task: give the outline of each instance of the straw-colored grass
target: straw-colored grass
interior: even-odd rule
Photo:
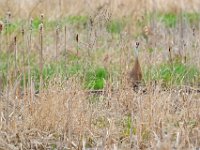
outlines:
[[[39,1],[0,1],[0,14],[4,25],[0,34],[0,140],[0,149],[84,149],[123,149],[196,149],[200,147],[200,63],[199,59],[200,55],[199,48],[200,48],[198,6],[199,1],[174,1],[154,0],[150,1],[122,0],[116,0],[111,2],[102,0],[93,2],[85,1],[51,1],[47,0]],[[131,78],[140,82],[140,88],[135,92],[131,84],[130,71],[137,74]],[[139,56],[134,54],[133,45],[136,41],[140,43]],[[10,16],[5,16],[7,11],[12,12]],[[26,20],[20,20],[21,15]]]

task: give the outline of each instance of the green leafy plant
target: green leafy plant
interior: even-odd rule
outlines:
[[[54,63],[52,62],[44,65],[42,73],[43,80],[46,88],[47,86],[48,88],[49,81],[55,77],[59,75],[59,77],[64,78],[62,79],[66,79],[71,76],[72,76],[77,73],[81,70],[81,65],[79,64],[71,64],[66,66],[65,62],[63,61],[59,61],[61,62]],[[32,69],[32,74],[35,84],[37,90],[39,87],[40,78],[40,74],[38,66],[34,66]]]
[[[91,89],[97,90],[99,89],[103,89],[105,85],[105,80],[107,79],[108,73],[106,69],[104,68],[98,68],[94,70],[90,70],[86,75],[86,84],[85,82],[86,88]]]
[[[177,15],[176,14],[171,12],[172,13],[168,13],[160,14],[158,15],[158,19],[161,20],[162,24],[163,22],[165,26],[169,28],[172,28],[176,26],[177,20]]]
[[[123,29],[125,25],[125,21],[123,20],[111,20],[107,25],[107,30],[108,32],[117,34],[121,33],[121,32]]]
[[[37,17],[33,19],[32,24],[33,29],[39,30],[38,29],[41,22],[41,20]]]
[[[200,19],[200,14],[198,13],[183,13],[183,17],[186,18],[191,25],[195,25],[198,26]]]
[[[130,136],[131,124],[131,117],[130,116],[126,116],[123,121],[122,123],[123,127],[122,135],[125,137]],[[134,126],[132,129],[132,132],[135,136],[136,132],[136,128]]]
[[[194,66],[190,66],[183,64],[179,62],[175,62],[171,64],[167,63],[162,64],[158,66],[152,68],[145,73],[145,80],[157,80],[162,82],[165,86],[175,85],[190,84],[194,82],[192,81],[198,80],[198,78],[200,74],[199,70],[195,67]]]
[[[7,31],[7,33],[11,33],[15,31],[17,29],[18,25],[14,23],[11,23],[13,24],[9,24],[7,27],[6,33]]]
[[[70,16],[65,19],[67,23],[71,25],[82,26],[86,26],[88,19],[88,17],[86,16]]]

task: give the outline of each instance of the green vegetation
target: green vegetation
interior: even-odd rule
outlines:
[[[42,74],[43,81],[46,88],[48,88],[48,85],[51,80],[52,79],[57,76],[62,77],[60,78],[66,79],[74,75],[80,71],[81,71],[82,67],[79,62],[78,64],[77,61],[77,57],[72,55],[69,55],[67,59],[68,59],[69,62],[64,61],[62,60],[55,62],[49,62],[44,64]],[[3,79],[4,86],[6,85],[7,71],[8,71],[10,75],[13,75],[15,68],[14,69],[15,64],[14,59],[14,54],[12,53],[8,56],[9,55],[5,52],[1,52],[0,55],[0,70],[2,81]],[[30,64],[31,74],[33,81],[35,84],[35,88],[38,89],[39,89],[40,76],[40,71],[39,66],[36,62],[36,55],[31,54],[30,59],[29,58]],[[20,70],[17,69],[18,74],[17,75],[19,78],[21,72],[23,68],[22,67],[23,65],[21,59],[22,61],[22,57],[21,54],[18,54],[17,67],[22,69]],[[28,82],[28,71],[26,68],[26,82]],[[9,68],[9,72],[8,69],[7,59],[9,59]],[[21,86],[23,86],[23,80],[21,77]],[[27,69],[28,65],[26,62],[26,67]]]
[[[188,24],[189,23],[192,26],[198,26],[198,24],[200,20],[200,14],[198,13],[189,13],[183,12],[182,14],[177,14],[172,12],[167,12],[169,13],[159,13],[157,19],[158,17],[158,20],[162,22],[166,27],[167,28],[172,28],[176,27],[177,24],[179,20],[180,22],[181,15],[182,15],[182,18],[185,23],[186,20]]]
[[[5,29],[5,33],[11,34],[12,33],[18,29],[19,27],[19,23],[12,23],[8,25],[6,31]]]
[[[168,28],[172,28],[176,26],[177,22],[177,15],[176,14],[171,12],[172,13],[168,13],[160,14],[158,16],[158,20],[159,20]]]
[[[194,25],[198,27],[200,19],[200,13],[183,13],[183,17],[186,18],[186,19],[190,25],[194,26]]]
[[[122,136],[125,137],[130,136],[131,130],[131,117],[130,116],[126,116],[123,121],[122,123],[123,127]],[[136,127],[132,127],[132,131],[133,135],[136,135]]]
[[[121,33],[125,26],[126,22],[124,19],[119,20],[121,19],[117,20],[111,20],[107,25],[107,31],[111,33],[117,34]]]
[[[198,78],[200,74],[199,69],[193,66],[189,66],[178,62],[175,62],[171,64],[167,63],[164,63],[158,66],[156,66],[145,72],[145,80],[153,80],[160,81],[164,84],[162,85],[169,86],[174,85],[176,86],[184,84],[190,84],[194,83],[194,81],[198,80]]]
[[[173,62],[172,64],[166,63],[162,63],[161,65],[153,67],[149,70],[144,70],[145,73],[144,78],[145,82],[147,81],[156,80],[161,81],[165,86],[187,84],[192,84],[194,81],[199,79],[199,69],[193,66],[189,66],[178,62]],[[84,70],[82,63],[78,63],[80,58],[72,54],[67,54],[67,61],[50,62],[45,64],[44,65],[42,73],[45,84],[48,88],[48,82],[53,78],[59,75],[61,77],[67,79],[71,76],[80,72]],[[95,68],[93,64],[92,67],[86,71],[83,78],[85,78],[84,85],[87,89],[95,89],[93,90],[103,89],[108,75],[108,71],[104,68],[100,67],[96,67]],[[127,19],[115,19],[110,21],[107,25],[107,31],[113,34],[118,34],[122,32],[124,28],[127,23]],[[176,26],[178,15],[172,12],[170,13],[159,13],[157,17],[160,21],[164,23],[167,28],[171,28]],[[60,20],[60,24],[69,24],[75,26],[85,26],[88,21],[88,16],[69,16]],[[40,76],[38,64],[35,64],[36,60],[36,56],[32,55],[30,58],[31,75],[34,81],[37,89],[39,85]],[[1,77],[5,82],[4,78],[6,78],[7,70],[7,60],[8,58],[7,53],[1,52],[0,57],[1,61],[0,65],[1,73]],[[183,15],[191,24],[195,24],[199,19],[199,13],[184,13]],[[20,28],[21,24],[20,22],[16,22],[9,25],[7,28],[6,32],[11,33],[15,31]],[[151,18],[153,14],[144,16],[143,20],[139,20],[135,23],[139,28],[147,23]],[[46,28],[50,29],[56,27],[57,21],[55,20],[44,20]],[[32,26],[34,30],[37,30],[41,22],[40,18],[37,17],[32,20]],[[14,71],[14,55],[12,52],[9,57],[11,61],[9,67]],[[17,66],[23,66],[21,61],[19,59],[23,59],[20,53],[19,55],[18,62]],[[155,50],[152,48],[148,48],[149,53],[151,53]],[[95,54],[100,56],[99,51]],[[49,44],[53,42],[50,40]],[[46,39],[47,42],[50,39]],[[25,78],[28,78],[27,74]],[[3,83],[6,84],[6,82]]]
[[[42,76],[45,87],[48,88],[49,82],[54,78],[59,75],[59,77],[60,77],[66,80],[68,78],[78,73],[83,71],[83,67],[84,63],[80,62],[78,62],[79,57],[78,59],[75,55],[68,55],[67,59],[68,61],[67,62],[62,60],[61,61],[45,63],[43,67]],[[94,69],[90,69],[86,72],[85,79],[86,77],[85,83],[85,87],[88,89],[95,89],[93,90],[103,89],[105,85],[105,81],[108,77],[108,73],[106,69],[101,67],[94,68],[94,66],[90,67]],[[35,84],[35,87],[38,91],[39,87],[40,77],[40,72],[39,65],[35,64],[36,58],[36,56],[32,55],[30,59],[31,76]],[[7,55],[6,53],[1,53],[0,56],[2,63],[0,63],[1,74],[3,75],[1,78],[6,77],[7,71],[7,64],[6,60],[8,56]],[[12,59],[10,58],[11,62],[10,63],[10,68],[13,68],[14,71],[14,58]],[[28,80],[28,72],[26,69],[26,83]],[[18,62],[17,66],[21,66],[23,62]],[[23,80],[21,77],[21,86],[23,86]],[[10,57],[14,57],[12,54]],[[20,54],[19,57],[21,57]]]
[[[0,10],[2,16],[0,20],[0,110],[1,114],[0,129],[0,149],[48,149],[170,149],[193,149],[199,147],[199,135],[197,131],[200,127],[200,121],[198,120],[200,104],[200,66],[199,57],[200,41],[199,30],[200,13],[194,13],[181,10],[178,2],[174,3],[177,7],[171,5],[162,10],[164,3],[140,1],[120,1],[114,4],[101,1],[83,5],[85,1],[76,2],[62,1],[39,1],[35,2],[33,7],[20,2],[16,5],[10,1],[0,6],[7,7]],[[38,30],[42,21],[44,30]],[[6,18],[9,18],[8,23],[5,28]],[[183,8],[189,9],[194,5]],[[44,16],[38,14],[44,12]],[[6,13],[7,9],[11,12]]]
[[[88,21],[88,17],[86,16],[71,16],[67,17],[66,19],[63,20],[67,20],[65,21],[71,25],[75,25],[86,26],[86,25]]]
[[[104,68],[98,67],[100,68],[97,68],[93,70],[89,70],[87,74],[86,75],[86,81],[85,85],[87,87],[85,88],[92,89],[96,90],[103,89],[105,85],[105,80],[107,79],[108,73],[106,69]]]
[[[39,28],[40,22],[41,24],[41,19],[37,17],[33,19],[32,22],[32,28],[36,30],[40,29]]]

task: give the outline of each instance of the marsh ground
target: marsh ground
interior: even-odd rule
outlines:
[[[200,147],[200,59],[199,43],[200,37],[200,15],[198,1],[151,1],[147,3],[127,0],[110,2],[101,0],[96,2],[82,1],[77,2],[69,1],[31,1],[2,1],[1,6],[0,17],[4,25],[0,35],[0,86],[1,90],[0,113],[0,149],[135,149],[196,149]],[[135,92],[131,86],[129,74],[134,64],[135,57],[134,50],[136,41],[140,43],[139,50],[139,60],[142,70],[143,77],[139,91]]]

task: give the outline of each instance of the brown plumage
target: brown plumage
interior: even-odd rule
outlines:
[[[139,44],[140,43],[136,42],[135,56],[135,60],[134,65],[130,74],[130,78],[131,78],[132,85],[134,89],[135,90],[137,91],[139,87],[140,82],[141,84],[142,77],[142,73],[138,57],[138,50]]]

